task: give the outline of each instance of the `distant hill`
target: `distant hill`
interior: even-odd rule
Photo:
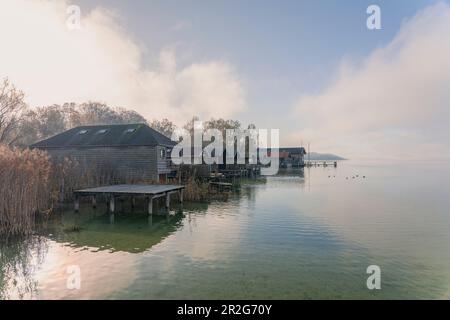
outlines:
[[[347,160],[344,158],[333,154],[321,153],[311,152],[310,154],[305,156],[305,160],[311,159],[310,160],[318,161],[337,160]]]

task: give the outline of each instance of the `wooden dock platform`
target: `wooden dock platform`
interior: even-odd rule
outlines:
[[[79,201],[81,197],[91,197],[93,206],[95,207],[97,202],[96,196],[101,195],[106,196],[109,202],[109,209],[111,213],[114,213],[116,200],[120,197],[131,197],[133,206],[135,202],[135,197],[145,197],[148,201],[148,213],[153,214],[153,200],[161,197],[165,197],[165,205],[168,210],[170,203],[170,195],[173,193],[179,193],[179,202],[183,202],[183,191],[185,187],[181,185],[139,185],[123,184],[121,185],[114,185],[78,190],[74,191],[75,199],[75,211],[79,211]]]
[[[232,183],[221,182],[217,182],[211,181],[210,183],[209,181],[209,186],[214,187],[221,191],[226,190],[231,191],[233,185],[232,184]]]
[[[315,160],[317,161],[307,160],[309,161],[305,161],[305,167],[326,167],[330,166],[337,167],[337,161],[331,160],[333,161],[325,161]]]

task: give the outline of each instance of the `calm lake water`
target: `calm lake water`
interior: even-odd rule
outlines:
[[[182,213],[175,203],[170,217],[154,215],[150,220],[143,211],[131,213],[126,202],[123,213],[116,214],[113,222],[102,207],[94,211],[86,204],[79,215],[68,211],[54,217],[36,236],[0,245],[0,299],[51,299],[70,298],[83,299],[215,299],[283,299],[339,299],[346,298],[369,299],[423,298],[450,299],[450,164],[375,164],[344,161],[336,168],[314,168],[290,172],[267,178],[265,182],[243,184],[239,193],[234,194],[227,202],[214,202],[207,204],[185,204]],[[381,269],[381,290],[369,291],[366,286],[368,265],[378,265]],[[72,266],[78,266],[81,273],[81,288],[77,290],[66,289]],[[75,225],[82,227],[78,233],[66,229]]]

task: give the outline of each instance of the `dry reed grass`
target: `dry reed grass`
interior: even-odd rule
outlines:
[[[79,189],[122,183],[131,183],[132,181],[123,177],[122,178],[117,176],[117,170],[107,165],[101,165],[81,163],[75,159],[67,158],[62,159],[55,159],[52,164],[52,177],[51,182],[52,198],[62,203],[63,202],[73,200],[73,191]]]
[[[49,202],[51,166],[48,155],[44,152],[37,150],[27,150],[11,149],[5,146],[0,146],[0,234],[8,234],[10,235],[31,233],[33,229],[37,212],[44,212],[49,209]]]
[[[209,188],[207,183],[203,183],[198,181],[196,181],[194,177],[189,177],[185,184],[185,188],[183,196],[186,201],[204,201],[208,199],[209,193]]]

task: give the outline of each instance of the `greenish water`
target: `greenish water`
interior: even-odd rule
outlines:
[[[225,202],[214,202],[207,204],[184,204],[182,210],[174,204],[170,217],[154,215],[150,220],[145,213],[131,212],[125,202],[122,213],[116,214],[113,222],[102,207],[94,211],[86,204],[79,215],[69,210],[51,219],[35,236],[2,244],[0,260],[0,299],[53,299],[69,298],[82,299],[211,299],[253,299],[339,299],[346,298],[369,299],[423,298],[450,299],[450,165],[343,163],[336,168],[314,168],[283,173],[260,183],[243,184],[241,190]],[[377,264],[381,269],[381,290],[368,291],[366,267]],[[76,265],[81,272],[81,289],[67,289],[70,267]],[[81,226],[80,232],[69,232],[70,226]]]

